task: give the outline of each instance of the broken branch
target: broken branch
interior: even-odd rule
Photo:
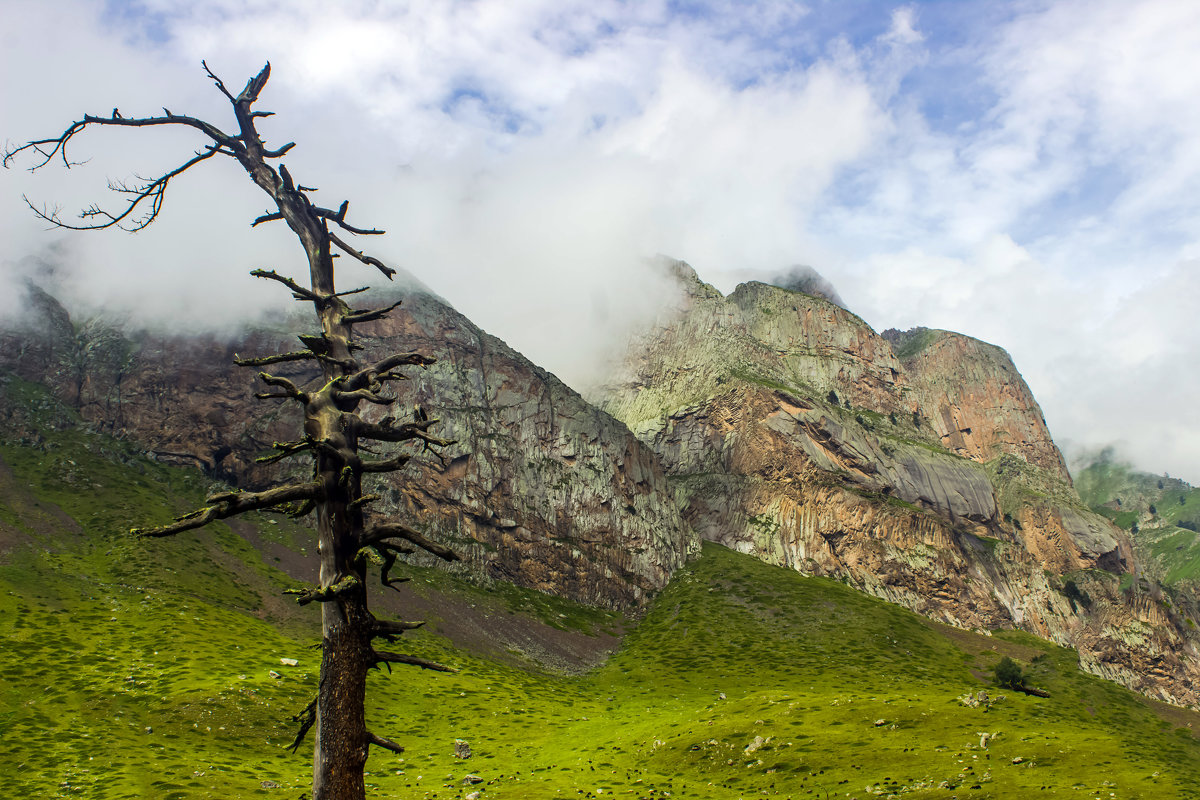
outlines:
[[[343,323],[349,325],[358,324],[382,319],[389,315],[393,310],[401,305],[403,301],[398,301],[385,308],[370,310],[361,310],[348,314],[343,317]]]
[[[321,296],[307,288],[302,286],[291,279],[277,273],[273,270],[268,271],[260,269],[255,269],[250,272],[251,276],[267,279],[274,280],[281,283],[291,289],[298,299],[316,302],[321,302]]]
[[[328,233],[330,241],[347,254],[365,264],[373,266],[379,269],[390,281],[396,273],[396,270],[392,269],[376,258],[366,255],[362,252],[357,250],[346,243],[332,233]]]
[[[294,754],[303,741],[307,733],[316,722],[316,707],[319,697],[318,693],[301,713],[292,717],[290,721],[302,723],[290,748]]]
[[[285,396],[294,398],[306,404],[309,400],[308,395],[297,387],[289,379],[279,376],[274,376],[264,372],[260,372],[259,377],[263,382],[281,389]]]
[[[365,461],[361,462],[361,471],[364,473],[380,473],[397,471],[405,466],[412,457],[406,454],[397,456],[391,459],[379,461]]]
[[[288,589],[283,593],[297,596],[297,604],[306,605],[312,602],[329,602],[337,599],[342,595],[352,591],[360,585],[360,580],[355,575],[349,575],[327,587],[296,589]]]
[[[131,530],[134,535],[149,537],[162,537],[201,527],[214,520],[223,519],[250,511],[263,509],[303,500],[315,501],[321,496],[322,490],[318,482],[278,487],[261,492],[234,492],[215,494],[206,499],[207,506],[182,517],[172,524],[153,528]]]
[[[404,753],[404,748],[396,742],[368,731],[367,736],[369,742],[375,745],[398,754]]]
[[[235,365],[244,367],[257,366],[264,366],[279,363],[320,359],[320,356],[310,351],[296,351],[296,352],[244,359],[237,354],[233,355]]]
[[[373,384],[380,378],[399,366],[410,365],[425,367],[436,362],[436,359],[419,353],[404,353],[391,355],[344,378],[343,383],[348,389],[352,390]]]
[[[362,542],[363,546],[376,546],[384,543],[389,539],[401,539],[409,542],[446,561],[459,561],[459,556],[451,550],[430,540],[421,534],[399,523],[387,523],[372,528],[364,533]]]
[[[389,652],[373,651],[375,663],[395,663],[411,665],[435,671],[456,673],[457,670],[435,662],[409,655]]]

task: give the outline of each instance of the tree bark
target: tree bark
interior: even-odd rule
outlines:
[[[184,126],[198,131],[211,141],[180,166],[158,177],[112,187],[125,198],[123,208],[110,212],[93,205],[82,212],[83,225],[61,222],[57,210],[41,210],[29,204],[35,214],[60,227],[78,230],[117,227],[138,231],[156,219],[166,187],[174,177],[215,156],[233,158],[276,205],[251,223],[285,222],[304,247],[309,269],[309,288],[273,271],[255,270],[250,274],[282,283],[300,300],[313,303],[322,335],[300,337],[309,350],[235,361],[246,367],[311,359],[321,365],[325,385],[318,389],[302,389],[285,378],[262,373],[258,376],[273,390],[256,396],[298,402],[304,413],[304,439],[277,444],[270,461],[307,452],[314,458],[314,481],[252,493],[227,493],[209,497],[207,506],[168,525],[138,533],[148,536],[167,536],[254,509],[281,508],[298,517],[316,510],[320,586],[295,592],[301,604],[319,601],[322,609],[322,661],[315,715],[312,800],[364,800],[363,770],[371,743],[397,753],[403,749],[393,741],[366,731],[364,706],[366,674],[376,663],[403,663],[435,670],[446,667],[402,654],[375,652],[372,638],[392,639],[415,624],[378,622],[368,611],[364,546],[385,554],[380,581],[389,586],[388,571],[404,548],[386,538],[401,538],[447,560],[457,558],[451,551],[398,524],[376,526],[374,541],[365,531],[361,475],[399,470],[409,459],[404,455],[363,463],[358,454],[358,437],[390,442],[418,441],[427,449],[452,444],[427,433],[434,421],[423,418],[398,426],[364,423],[355,411],[361,402],[386,405],[396,400],[383,392],[385,384],[403,377],[391,371],[403,365],[425,366],[434,360],[416,353],[398,354],[363,368],[353,357],[353,325],[383,318],[399,303],[383,309],[351,310],[343,298],[364,290],[335,291],[333,248],[391,278],[396,271],[332,234],[330,224],[357,235],[382,234],[379,230],[355,227],[346,221],[348,200],[334,210],[313,205],[306,194],[315,190],[295,184],[285,165],[271,166],[295,145],[266,149],[254,121],[271,113],[251,110],[270,76],[269,63],[235,97],[204,64],[206,73],[232,105],[239,129],[234,136],[203,120],[163,110],[164,116],[136,117],[86,115],[58,136],[5,149],[3,163],[9,167],[17,156],[33,154],[35,171],[56,159],[71,167],[67,151],[72,138],[91,126]],[[299,745],[312,722],[307,712],[293,749]]]

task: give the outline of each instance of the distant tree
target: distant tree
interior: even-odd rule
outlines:
[[[1008,656],[1004,656],[994,668],[994,677],[997,684],[1003,687],[1016,690],[1021,689],[1024,685],[1025,676],[1020,666]]]
[[[1151,504],[1148,509],[1149,511],[1152,515],[1156,515],[1157,514],[1157,510],[1155,505]]]
[[[207,497],[206,506],[162,527],[133,531],[143,536],[164,537],[253,510],[273,510],[299,517],[316,514],[320,585],[293,592],[301,604],[316,602],[322,606],[322,657],[318,693],[305,711],[293,750],[315,726],[312,800],[357,800],[365,797],[363,772],[370,744],[399,753],[402,746],[366,729],[364,703],[367,670],[381,665],[406,664],[437,670],[448,668],[408,655],[376,649],[376,640],[390,642],[421,623],[377,619],[368,609],[366,582],[368,563],[378,564],[382,585],[394,588],[389,572],[398,557],[417,547],[450,561],[456,554],[399,523],[367,520],[367,506],[379,496],[362,492],[362,478],[400,470],[411,457],[403,453],[372,460],[363,457],[362,441],[418,443],[429,449],[453,444],[429,433],[436,422],[419,409],[410,422],[389,416],[377,423],[367,422],[356,412],[361,403],[386,406],[398,400],[386,388],[405,377],[399,370],[406,366],[426,366],[435,360],[420,353],[395,354],[370,364],[359,363],[353,338],[354,326],[383,318],[400,303],[381,309],[353,310],[343,298],[365,290],[336,291],[334,281],[334,250],[392,277],[394,270],[350,245],[330,228],[358,235],[377,235],[384,231],[356,227],[347,221],[348,200],[335,210],[315,205],[309,198],[315,190],[295,182],[280,160],[295,144],[268,149],[256,129],[256,121],[273,113],[252,109],[270,76],[269,63],[235,97],[204,63],[205,72],[231,104],[238,131],[231,134],[206,121],[164,109],[161,116],[125,117],[116,109],[108,116],[86,115],[57,136],[5,149],[3,164],[9,168],[18,158],[31,157],[33,172],[58,159],[70,169],[69,148],[76,136],[92,126],[193,128],[203,144],[184,163],[156,178],[109,184],[124,199],[113,212],[94,205],[81,212],[78,223],[63,222],[57,210],[38,209],[26,199],[36,215],[62,229],[93,230],[114,227],[137,232],[157,218],[167,186],[176,177],[206,160],[228,158],[239,164],[274,205],[251,225],[282,221],[295,233],[305,252],[310,275],[307,287],[273,271],[257,269],[250,274],[284,285],[297,300],[312,303],[321,331],[301,338],[306,347],[301,351],[235,360],[243,367],[307,361],[319,368],[321,376],[310,386],[299,386],[287,378],[260,371],[259,378],[268,388],[255,397],[296,403],[303,413],[303,429],[294,441],[275,443],[275,453],[259,461],[274,462],[295,456],[312,460],[312,479],[256,492],[220,492]],[[76,366],[86,368],[91,340],[82,336],[77,343]]]
[[[839,404],[839,399],[835,391],[831,390],[827,396],[827,401],[835,406]]]
[[[1084,592],[1080,589],[1074,579],[1069,578],[1064,581],[1062,593],[1071,601],[1073,610],[1079,605],[1085,608],[1089,608],[1091,604],[1091,598]]]

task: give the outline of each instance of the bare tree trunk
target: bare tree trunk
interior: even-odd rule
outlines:
[[[414,353],[393,355],[364,368],[353,356],[353,325],[383,318],[393,309],[351,310],[342,297],[362,291],[336,292],[332,248],[391,277],[395,271],[331,233],[330,224],[355,235],[376,235],[383,231],[357,228],[346,221],[348,200],[335,211],[314,205],[308,197],[315,190],[295,183],[282,162],[276,170],[269,161],[282,158],[294,144],[268,150],[257,132],[254,121],[271,113],[251,110],[270,75],[269,64],[235,97],[205,65],[207,74],[232,105],[239,131],[233,136],[202,120],[164,110],[164,116],[125,118],[115,109],[109,118],[87,115],[56,138],[33,141],[4,153],[6,167],[20,154],[36,153],[35,170],[58,158],[68,167],[67,146],[87,126],[184,126],[200,131],[210,142],[182,165],[156,179],[112,186],[127,199],[124,209],[112,214],[94,205],[82,213],[83,225],[66,224],[55,211],[32,209],[39,216],[60,227],[85,230],[112,227],[140,230],[156,218],[169,180],[215,155],[235,159],[277,206],[253,221],[253,225],[283,220],[299,239],[307,256],[311,285],[307,288],[273,271],[255,270],[250,274],[283,283],[299,301],[312,302],[322,335],[303,337],[307,350],[238,360],[239,365],[251,367],[310,359],[322,366],[323,386],[305,389],[284,378],[262,372],[258,377],[272,389],[256,397],[296,401],[304,411],[303,439],[275,444],[276,454],[259,460],[269,462],[304,454],[313,457],[313,480],[258,492],[223,492],[207,497],[207,506],[162,527],[140,531],[143,536],[167,536],[248,511],[263,509],[282,510],[297,518],[316,511],[320,578],[318,587],[294,591],[300,603],[322,603],[322,660],[317,697],[307,710],[293,750],[315,723],[312,800],[364,800],[363,771],[371,744],[399,754],[401,746],[366,729],[364,704],[367,671],[378,664],[400,663],[444,671],[446,667],[411,656],[374,650],[373,639],[391,640],[420,623],[378,620],[368,611],[366,579],[368,553],[381,560],[381,583],[391,588],[388,572],[398,555],[412,552],[411,544],[449,561],[458,556],[394,521],[367,528],[363,509],[375,496],[362,494],[362,474],[389,473],[405,466],[407,455],[366,462],[359,456],[359,438],[388,442],[420,441],[426,448],[452,445],[427,433],[435,422],[424,415],[399,425],[390,416],[380,423],[365,423],[355,411],[361,402],[388,406],[397,399],[385,392],[387,384],[404,378],[393,370],[406,365],[426,366],[434,359]],[[77,393],[82,399],[83,375],[79,372]]]

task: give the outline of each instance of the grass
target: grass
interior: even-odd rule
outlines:
[[[409,748],[403,756],[376,751],[367,763],[372,797],[459,798],[480,789],[484,798],[635,797],[732,798],[755,796],[954,798],[1160,798],[1185,796],[1200,779],[1200,715],[1164,706],[1078,671],[1075,653],[1019,632],[979,635],[940,625],[826,579],[806,577],[709,544],[701,557],[680,571],[601,668],[573,677],[499,663],[425,632],[407,639],[407,651],[453,664],[456,675],[409,671],[371,676],[368,697],[368,724]],[[109,441],[76,431],[47,431],[39,448],[5,443],[0,452],[13,477],[0,482],[5,547],[0,562],[0,774],[9,795],[45,798],[297,798],[309,785],[311,745],[289,752],[296,714],[316,690],[316,615],[279,602],[280,588],[295,585],[231,530],[221,527],[160,542],[133,541],[124,531],[190,506],[207,488],[195,473],[149,462]],[[413,570],[423,582],[468,604],[486,592],[509,610],[580,631],[619,628],[633,622],[511,586],[479,588],[435,570]],[[1001,691],[990,684],[991,670],[1004,654],[1018,660],[1049,700]],[[307,533],[256,519],[261,537],[299,550]],[[471,759],[454,758],[454,739],[470,741]],[[973,708],[960,700],[982,691],[994,702]],[[468,772],[483,779],[476,788],[462,785]],[[998,735],[983,749],[980,732]]]
[[[1189,528],[1200,526],[1200,490],[1178,479],[1144,473],[1115,460],[1111,453],[1106,453],[1094,462],[1076,472],[1075,484],[1082,499],[1096,512],[1128,531],[1139,528],[1132,536],[1141,558],[1153,567],[1157,577],[1168,586],[1192,585],[1200,580],[1200,534]],[[1121,501],[1118,510],[1112,507],[1117,499]]]
[[[905,333],[909,334],[903,338],[900,346],[895,353],[897,360],[904,361],[910,359],[924,350],[939,338],[941,332],[924,328],[918,328]]]

